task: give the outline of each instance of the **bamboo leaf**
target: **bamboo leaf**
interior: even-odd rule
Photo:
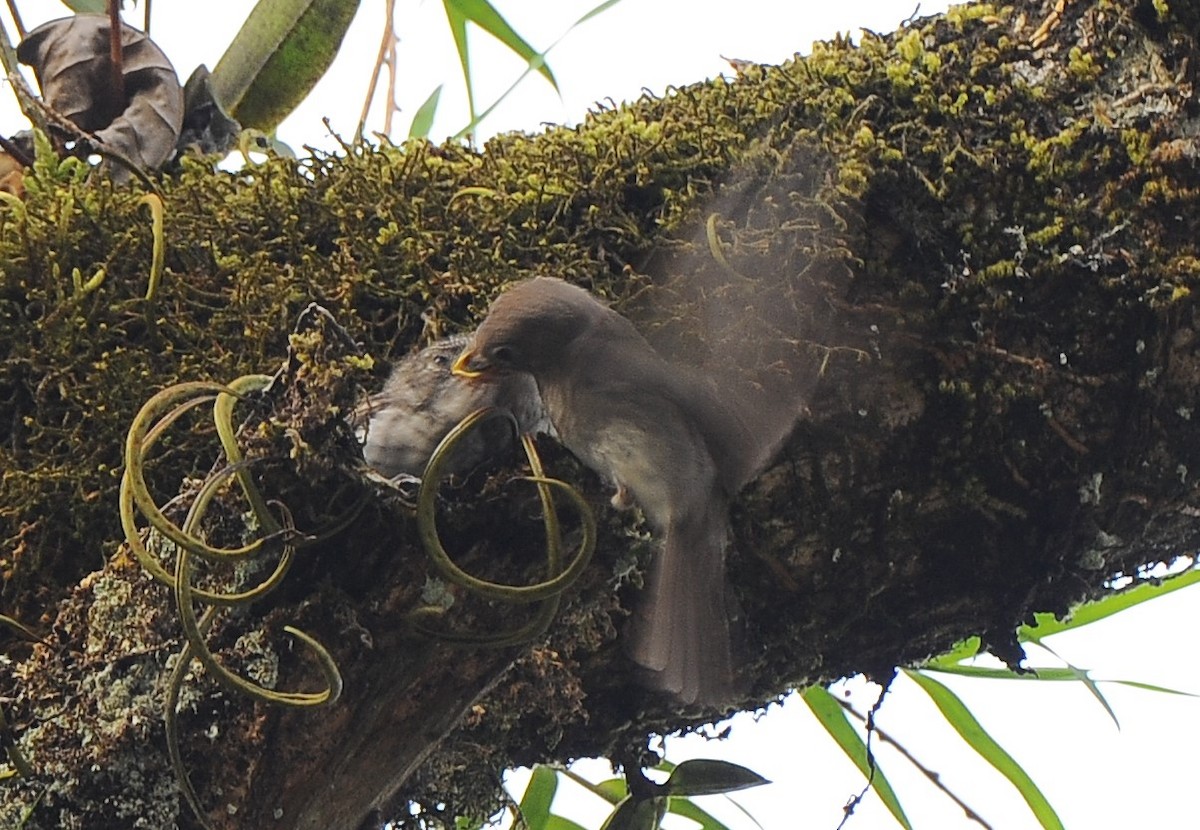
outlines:
[[[448,23],[459,59],[467,91],[469,112],[473,124],[476,119],[476,108],[473,83],[470,70],[469,49],[466,32],[466,26],[467,18],[451,0],[443,0]]]
[[[488,0],[444,0],[449,18],[452,8],[457,18],[463,22],[459,25],[465,30],[465,21],[470,21],[495,38],[524,60],[536,71],[543,75],[553,88],[558,92],[558,85],[549,67],[545,64],[544,54],[536,50],[515,31],[507,21]],[[466,71],[465,33],[463,37],[463,46],[459,46],[459,53]],[[460,42],[456,35],[456,46]]]
[[[1077,671],[1069,668],[1047,667],[1039,667],[1030,672],[1020,674],[1006,668],[992,668],[969,665],[958,665],[946,667],[926,665],[918,669],[923,672],[930,672],[971,678],[986,679],[1013,680],[1031,682],[1047,682],[1078,681]],[[1096,681],[1167,694],[1194,697],[1200,697],[1197,693],[1136,681],[1106,678]]]
[[[409,138],[428,138],[439,103],[443,85],[438,85],[430,95],[417,110],[413,117],[409,132]]]
[[[556,47],[578,26],[617,4],[621,0],[605,0],[580,17],[541,54],[542,63],[536,65],[531,62],[522,74],[482,112],[477,112],[474,104],[473,93],[468,78],[468,96],[471,118],[470,122],[455,135],[456,139],[472,134],[479,124],[493,112],[523,81],[535,69],[544,64],[545,56]],[[464,62],[464,72],[470,74]],[[460,57],[464,54],[460,51]]]
[[[1067,630],[1075,630],[1151,599],[1165,595],[1200,582],[1200,569],[1194,566],[1188,570],[1160,581],[1147,581],[1113,593],[1099,600],[1083,604],[1072,610],[1069,618],[1064,621],[1057,620],[1052,613],[1035,613],[1035,625],[1018,628],[1018,636],[1023,639],[1043,638]]]
[[[585,22],[614,6],[622,0],[606,0],[587,12],[576,21],[572,28]]]
[[[1059,621],[1052,613],[1036,613],[1034,626],[1025,625],[1018,628],[1017,635],[1023,641],[1038,641],[1054,634],[1077,629],[1139,604],[1200,582],[1200,568],[1194,565],[1190,569],[1159,581],[1148,581],[1113,593],[1101,599],[1080,605],[1072,611],[1068,619]],[[981,640],[977,637],[970,637],[955,645],[951,650],[928,661],[922,668],[940,671],[951,671],[957,664],[979,654]]]
[[[876,766],[873,779],[867,761],[867,746],[835,697],[823,687],[813,686],[803,691],[802,698],[819,722],[864,776],[870,780],[874,789],[895,820],[906,830],[913,830],[906,816],[893,789],[881,769]]]
[[[1063,830],[1063,825],[1050,803],[1028,774],[983,728],[960,699],[949,688],[932,678],[917,671],[905,669],[905,674],[926,692],[949,723],[966,743],[1010,781],[1021,795],[1042,827],[1048,830]]]
[[[1079,668],[1072,664],[1036,638],[1032,638],[1031,642],[1036,644],[1064,663],[1077,680],[1083,683],[1088,690],[1098,701],[1112,719],[1118,730],[1120,730],[1120,724],[1115,712],[1100,690],[1095,680],[1091,678],[1088,670]]]

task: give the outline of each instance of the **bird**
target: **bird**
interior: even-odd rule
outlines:
[[[645,685],[669,694],[683,704],[721,705],[737,695],[741,682],[733,655],[729,596],[726,589],[725,562],[730,535],[729,508],[738,491],[754,475],[759,453],[745,420],[704,378],[662,358],[631,322],[584,289],[557,278],[539,277],[519,282],[498,296],[452,368],[452,373],[478,382],[522,374],[533,377],[558,441],[587,466],[612,480],[616,490],[611,503],[620,509],[636,503],[663,544],[652,560],[644,589],[631,616],[625,647]]]
[[[364,461],[388,478],[401,476],[420,477],[440,440],[465,417],[481,407],[492,406],[512,413],[521,432],[544,432],[549,429],[535,383],[530,376],[510,375],[482,383],[469,381],[451,373],[452,362],[470,340],[470,334],[447,337],[401,359],[394,366],[381,391],[369,398],[354,414],[350,421],[366,429],[362,449]],[[514,447],[513,429],[502,420],[487,422],[461,439],[447,465],[450,473],[467,473],[487,462],[499,459]]]

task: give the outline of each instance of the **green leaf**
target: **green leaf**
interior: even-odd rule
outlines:
[[[587,830],[589,829],[561,816],[550,814],[544,825],[529,824],[530,830]]]
[[[1063,830],[1063,824],[1048,801],[1029,775],[983,728],[960,699],[947,687],[932,678],[917,671],[905,669],[904,672],[928,694],[944,717],[966,743],[1010,781],[1024,799],[1041,826],[1050,830]]]
[[[580,17],[571,28],[578,26],[614,6],[622,0],[605,0]]]
[[[1168,594],[1185,587],[1200,583],[1200,569],[1194,566],[1188,570],[1160,581],[1147,581],[1113,593],[1099,600],[1083,604],[1073,609],[1068,620],[1062,622],[1049,613],[1034,614],[1035,622],[1034,626],[1023,626],[1018,629],[1018,636],[1025,640],[1045,637],[1064,631],[1077,629],[1154,598]]]
[[[1079,668],[1063,658],[1052,649],[1036,638],[1032,638],[1031,642],[1035,643],[1055,657],[1065,663],[1069,671],[1074,675],[1076,679],[1083,683],[1088,690],[1097,700],[1113,721],[1119,731],[1120,728],[1119,721],[1113,709],[1098,687],[1097,682],[1091,678],[1088,670]]]
[[[86,13],[102,14],[106,12],[106,0],[62,0],[63,4],[77,14]]]
[[[981,647],[980,637],[972,636],[958,643],[947,652],[930,659],[922,668],[942,670],[949,670],[962,662],[978,655]]]
[[[663,786],[666,794],[673,796],[693,796],[725,793],[770,783],[770,781],[757,773],[742,766],[721,760],[711,759],[693,759],[679,763]]]
[[[1101,599],[1081,605],[1072,610],[1068,620],[1058,620],[1053,614],[1042,612],[1034,615],[1035,623],[1031,626],[1022,626],[1017,630],[1018,638],[1024,641],[1039,641],[1044,638],[1065,631],[1074,630],[1155,598],[1195,584],[1200,583],[1200,567],[1194,567],[1159,581],[1147,581],[1113,593]],[[940,671],[952,671],[960,663],[979,654],[981,640],[977,637],[970,637],[955,645],[950,651],[929,660],[922,668]]]
[[[1200,694],[1168,688],[1141,682],[1125,680],[1105,680],[1102,682],[1114,683],[1144,690],[1167,694],[1179,695],[1191,697],[1200,697]]]
[[[465,32],[465,22],[470,21],[494,37],[527,62],[530,67],[542,74],[557,92],[558,88],[556,80],[544,60],[544,54],[536,50],[518,34],[488,0],[444,0],[448,19],[453,18],[462,32],[461,39],[456,32],[455,39],[467,83],[470,88],[470,77]],[[457,25],[452,22],[452,31]]]
[[[519,804],[521,815],[532,828],[543,828],[551,815],[550,810],[557,788],[558,776],[555,770],[547,766],[539,765],[534,767],[532,775]]]
[[[360,0],[259,0],[211,74],[214,96],[228,113],[245,127],[270,132],[304,99],[328,69],[359,6]]]
[[[463,61],[464,72],[468,77],[468,97],[471,121],[453,137],[458,139],[471,134],[484,119],[488,117],[520,84],[531,72],[545,65],[545,57],[555,48],[578,26],[617,4],[621,0],[605,0],[580,17],[541,54],[541,61],[537,63],[531,62],[520,76],[482,112],[477,113],[469,78],[469,70],[465,58],[465,26],[463,30],[463,39],[464,47],[460,47],[460,57]],[[451,24],[452,32],[456,31],[453,22]],[[459,36],[455,33],[457,45]]]
[[[802,698],[820,723],[859,770],[864,777],[869,779],[878,796],[896,821],[906,830],[913,830],[893,789],[881,769],[877,765],[872,779],[867,760],[867,747],[857,730],[848,718],[845,711],[837,699],[823,687],[813,686],[802,692]]]
[[[622,801],[601,826],[600,830],[656,830],[665,814],[668,799],[664,796],[645,799],[631,796]]]
[[[438,85],[430,95],[417,110],[413,117],[409,132],[409,138],[428,138],[439,103],[443,85]]]
[[[566,767],[557,767],[559,772],[590,792],[614,805],[620,803],[628,794],[627,785],[623,778],[613,777],[597,784],[590,781]]]
[[[613,804],[617,803],[628,794],[628,788],[627,783],[623,777],[613,777],[594,785],[593,791]]]
[[[1078,678],[1070,669],[1054,667],[1038,667],[1028,672],[1018,673],[1006,667],[985,667],[966,664],[960,664],[944,666],[939,663],[921,666],[918,670],[972,678],[1035,681],[1073,681]]]
[[[1033,671],[1025,673],[1018,673],[1006,668],[989,668],[970,665],[938,666],[927,665],[918,669],[923,672],[931,672],[971,678],[986,679],[1013,680],[1031,682],[1049,682],[1076,681],[1080,679],[1077,672],[1088,670],[1053,667],[1038,667]],[[1108,678],[1094,682],[1111,683],[1160,693],[1200,698],[1200,694],[1136,681]]]
[[[476,118],[476,108],[473,83],[471,77],[469,54],[469,46],[466,33],[466,17],[451,0],[444,0],[444,6],[447,18],[447,22],[454,40],[465,82],[468,99],[469,112],[473,123]]]
[[[700,825],[700,830],[729,830],[726,825],[707,812],[698,807],[693,801],[685,798],[673,798],[669,800],[668,812],[690,819]]]

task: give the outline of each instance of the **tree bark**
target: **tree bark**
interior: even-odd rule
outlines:
[[[815,45],[811,56],[597,114],[579,128],[495,139],[479,152],[454,147],[358,148],[293,167],[281,162],[235,176],[190,170],[167,183],[171,270],[155,305],[136,302],[150,255],[130,197],[40,169],[22,213],[6,207],[0,237],[14,334],[4,382],[16,432],[3,460],[42,487],[6,491],[5,513],[25,516],[4,534],[39,555],[42,571],[10,553],[4,601],[26,618],[45,607],[44,643],[12,649],[0,679],[9,737],[36,772],[0,789],[0,826],[50,827],[191,826],[164,749],[162,714],[167,677],[183,637],[170,591],[147,576],[124,547],[73,589],[99,539],[117,539],[114,449],[151,387],[272,370],[285,358],[287,322],[310,300],[320,300],[371,354],[400,353],[423,336],[469,326],[501,284],[536,274],[557,274],[608,295],[664,353],[703,369],[757,413],[756,427],[780,446],[771,465],[738,499],[730,577],[745,609],[749,710],[794,687],[863,672],[881,678],[973,634],[1010,663],[1022,658],[1013,629],[1039,610],[1060,614],[1105,591],[1106,579],[1196,548],[1197,393],[1200,383],[1193,287],[1199,277],[1196,4],[1074,2],[1053,13],[1050,4],[972,5],[910,24],[891,36]],[[314,664],[278,628],[291,623],[313,634],[336,658],[346,690],[338,702],[321,710],[283,710],[229,693],[193,668],[179,703],[183,759],[210,821],[220,827],[359,828],[390,819],[487,814],[504,766],[599,754],[637,764],[649,733],[686,728],[724,713],[680,708],[639,689],[620,650],[620,628],[653,543],[635,517],[609,512],[603,483],[543,441],[549,471],[580,486],[601,520],[596,559],[566,597],[550,630],[534,642],[505,649],[468,649],[413,633],[411,612],[440,591],[456,601],[437,626],[487,632],[518,625],[537,612],[426,583],[431,569],[402,496],[365,474],[342,417],[368,379],[362,358],[327,328],[297,333],[277,385],[248,415],[242,438],[259,488],[311,537],[280,587],[260,603],[221,614],[206,640],[223,664],[285,690],[313,688]],[[483,473],[442,492],[438,522],[464,566],[509,583],[543,579],[535,493]],[[197,419],[156,450],[155,492],[191,492],[216,453],[211,430]],[[205,533],[230,545],[256,535],[240,499],[220,493]],[[87,297],[54,288],[53,276],[109,264],[107,282]],[[363,507],[349,528],[321,537],[352,504]],[[64,468],[91,499],[62,499]],[[578,519],[559,501],[569,546],[579,540]]]

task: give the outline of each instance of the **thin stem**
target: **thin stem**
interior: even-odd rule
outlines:
[[[23,40],[27,33],[14,1],[15,0],[7,0],[7,6],[16,28],[19,38]]]
[[[923,774],[932,784],[960,807],[968,819],[974,821],[987,830],[995,829],[959,797],[941,782],[939,773],[922,764],[913,754],[881,728],[872,725],[872,731],[877,735],[879,739],[895,748],[899,753]],[[867,724],[869,720],[873,723],[873,717],[869,719],[855,710],[851,704],[845,701],[838,700],[839,705],[862,723]]]
[[[356,142],[362,139],[369,111],[377,88],[380,75],[384,65],[389,66],[388,104],[385,113],[385,136],[389,131],[391,112],[394,107],[395,59],[397,39],[394,28],[395,0],[385,0],[385,22],[379,48],[368,86],[360,116],[356,133]]]
[[[109,39],[110,49],[110,81],[115,98],[124,104],[126,102],[123,69],[123,52],[121,39],[122,29],[122,21],[120,15],[120,0],[106,0],[107,10],[110,27]]]

